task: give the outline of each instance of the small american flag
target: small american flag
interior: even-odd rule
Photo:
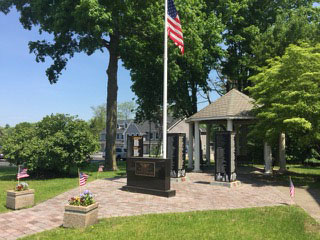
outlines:
[[[19,167],[19,171],[17,175],[17,179],[19,179],[29,177],[29,175],[27,173],[27,168],[20,169]]]
[[[103,170],[104,166],[103,165],[99,165],[98,172],[103,172]]]
[[[169,36],[173,41],[179,48],[180,49],[182,54],[184,54],[184,48],[183,35],[180,20],[175,6],[173,0],[168,0],[168,13],[167,17],[168,27],[167,31]]]
[[[80,186],[84,186],[85,185],[88,178],[88,175],[84,173],[80,172],[79,175],[79,184]]]
[[[291,177],[289,177],[290,183],[290,197],[293,198],[295,194],[295,189],[293,183],[291,179]]]

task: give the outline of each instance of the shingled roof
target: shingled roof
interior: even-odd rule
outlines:
[[[253,108],[253,104],[254,100],[251,98],[235,89],[233,89],[209,105],[193,115],[186,120],[186,122],[200,121],[207,120],[214,120],[235,119],[251,119],[255,117],[250,116],[250,112]]]

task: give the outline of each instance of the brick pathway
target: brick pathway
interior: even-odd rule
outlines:
[[[90,183],[85,187],[95,194],[96,201],[100,202],[99,211],[99,218],[122,216],[137,215],[151,213],[184,212],[198,210],[228,209],[257,207],[278,205],[285,204],[291,204],[289,197],[279,191],[276,187],[270,186],[255,186],[248,184],[244,184],[239,187],[231,189],[224,187],[215,186],[207,184],[213,179],[211,175],[204,173],[188,173],[188,181],[185,182],[171,183],[171,188],[176,190],[176,197],[170,198],[159,197],[155,196],[128,192],[119,189],[126,184],[126,178],[99,180]],[[64,207],[70,197],[79,194],[79,189],[74,189],[44,202],[39,204],[31,208],[0,214],[0,239],[14,239],[31,234],[55,228],[62,224]]]

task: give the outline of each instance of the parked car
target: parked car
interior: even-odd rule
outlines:
[[[0,153],[0,159],[4,159],[4,154]]]
[[[123,160],[125,161],[127,157],[127,149],[123,148],[116,148],[116,159],[117,161],[122,159]],[[105,156],[105,150],[102,154],[103,159]]]
[[[121,159],[125,161],[127,156],[127,149],[123,148],[116,148],[116,159],[119,160]]]

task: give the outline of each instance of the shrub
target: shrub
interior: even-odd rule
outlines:
[[[5,139],[3,145],[3,151],[9,162],[18,165],[24,164],[32,175],[43,176],[47,177],[52,176],[70,174],[72,167],[81,167],[88,164],[89,155],[94,152],[99,148],[99,144],[93,135],[90,133],[88,124],[84,121],[72,116],[60,114],[47,116],[39,122],[34,124],[24,123],[18,124]]]

